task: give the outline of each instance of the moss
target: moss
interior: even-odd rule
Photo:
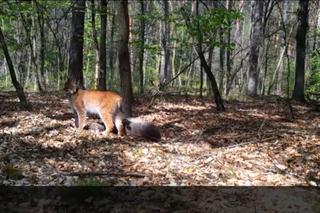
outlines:
[[[18,180],[23,178],[24,177],[22,173],[22,170],[13,166],[14,165],[9,164],[5,166],[2,171],[5,176],[9,179],[11,179]]]

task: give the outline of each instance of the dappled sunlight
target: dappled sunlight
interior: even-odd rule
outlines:
[[[264,185],[307,185],[309,181],[308,176],[314,176],[319,170],[319,133],[317,129],[320,120],[318,114],[305,107],[294,105],[296,119],[290,122],[284,119],[286,115],[275,106],[267,102],[249,103],[241,102],[227,103],[227,113],[216,113],[210,102],[189,98],[188,102],[172,100],[165,100],[159,101],[150,108],[145,107],[148,103],[142,102],[134,106],[135,112],[141,119],[153,122],[161,128],[162,140],[158,142],[151,142],[144,139],[127,136],[120,138],[114,134],[111,138],[106,138],[103,132],[89,129],[78,132],[74,125],[74,118],[67,103],[63,101],[58,102],[60,96],[51,94],[52,102],[48,96],[40,96],[45,100],[42,104],[47,106],[28,112],[15,111],[15,107],[6,109],[0,120],[0,156],[5,160],[0,164],[2,168],[6,165],[13,165],[23,171],[24,178],[20,180],[9,180],[3,179],[3,183],[13,185],[69,185],[76,184],[83,178],[80,174],[96,175],[98,179],[106,184],[117,185]],[[88,126],[100,121],[90,116],[87,120]],[[35,94],[29,96],[34,103],[39,97]]]

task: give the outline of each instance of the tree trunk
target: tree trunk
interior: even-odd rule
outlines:
[[[231,57],[232,53],[232,51],[229,47],[226,51],[226,90],[224,91],[227,91],[227,85],[231,83],[229,83],[231,76],[232,69],[233,63],[233,61]],[[232,22],[230,21],[228,21],[228,25],[229,27],[227,33],[227,44],[230,45],[231,45],[231,38]],[[230,11],[232,8],[233,0],[228,0],[227,3],[227,9]],[[222,91],[221,88],[220,91]],[[226,95],[226,92],[225,93]]]
[[[215,78],[207,63],[202,51],[202,47],[201,49],[199,44],[197,48],[197,52],[200,58],[201,64],[201,65],[206,73],[207,77],[208,76],[214,97],[216,105],[218,111],[225,111],[225,106],[224,108],[223,100],[220,94]]]
[[[264,1],[257,1],[253,0],[251,3],[252,7],[251,16],[251,23],[252,25],[251,30],[250,45],[249,66],[248,81],[247,86],[247,90],[246,92],[248,96],[255,96],[257,95],[257,91],[259,79],[259,75],[258,62],[260,45],[262,41],[262,21],[263,13]]]
[[[59,26],[58,24],[56,28],[55,31],[47,18],[46,20],[46,24],[48,28],[51,32],[53,36],[54,42],[58,50],[57,55],[57,65],[58,67],[56,75],[57,79],[57,88],[60,88],[60,82],[63,74],[64,68],[64,59],[63,55],[62,46],[63,46],[62,39],[60,41],[58,37],[59,30],[58,26]]]
[[[43,11],[39,4],[35,1],[37,8],[37,18],[39,27],[40,35],[40,49],[39,60],[38,60],[40,64],[38,72],[40,76],[39,78],[40,80],[40,88],[43,88],[41,89],[46,90],[47,85],[44,68],[45,60],[45,45],[46,41],[45,41],[44,22]]]
[[[208,59],[208,65],[210,69],[211,70],[212,70],[212,66],[214,54],[214,49],[211,45],[209,48]],[[206,75],[207,92],[207,95],[210,96],[212,95],[212,90],[210,90],[210,82],[209,77],[208,79]]]
[[[96,25],[96,11],[95,0],[91,0],[91,15],[92,33],[92,37],[95,54],[95,88],[98,89],[99,89],[99,75],[100,77],[99,68],[99,44],[97,32]],[[102,12],[101,9],[100,12]]]
[[[198,55],[200,59],[201,65],[203,68],[208,78],[209,79],[213,94],[214,94],[214,98],[216,105],[218,111],[225,111],[225,106],[224,108],[223,100],[220,94],[217,84],[216,80],[211,70],[211,69],[206,60],[202,49],[203,37],[204,36],[200,33],[197,34],[197,43],[196,50]],[[192,26],[191,25],[191,22],[189,17],[184,13],[184,17],[186,21],[188,27]],[[196,16],[200,15],[199,14],[199,0],[197,0],[196,3]],[[201,32],[199,22],[197,22],[197,24],[198,32]]]
[[[100,9],[101,15],[100,14],[101,20],[100,38],[99,55],[99,66],[97,82],[97,89],[102,90],[106,90],[106,35],[107,15],[107,4],[106,0],[101,0],[101,5]]]
[[[306,44],[306,37],[308,26],[308,6],[309,0],[299,0],[298,19],[298,25],[296,37],[296,47],[295,78],[295,82],[293,94],[292,98],[295,100],[300,101],[305,101],[304,94],[305,72],[305,66]]]
[[[279,69],[277,85],[276,89],[277,93],[277,95],[282,95],[282,89],[283,75],[285,66],[284,62],[286,61],[282,60],[280,69]],[[284,0],[283,3],[283,21],[286,26],[288,22],[288,10],[289,0]],[[281,39],[281,50],[285,52],[286,47],[285,32],[281,31],[281,35],[280,33]]]
[[[114,71],[114,41],[115,23],[115,16],[114,14],[112,15],[111,24],[110,42],[109,53],[109,71],[110,69],[109,76],[109,89],[112,90],[112,86]]]
[[[32,35],[32,26],[29,29],[29,24],[28,24],[24,15],[20,10],[19,13],[19,14],[21,18],[24,28],[26,32],[27,41],[29,48],[30,46],[30,51],[31,61],[33,65],[34,69],[34,73],[35,73],[37,86],[39,91],[42,92],[43,90],[43,86],[41,85],[41,81],[39,73],[38,66],[36,59],[35,50],[34,44],[36,43],[35,38],[36,37]],[[35,25],[34,22],[34,17],[32,17],[32,25]]]
[[[165,84],[165,82],[170,81],[171,76],[170,71],[170,51],[169,47],[170,43],[170,37],[169,18],[169,4],[168,0],[163,0],[164,8],[164,22],[162,23],[161,32],[161,40],[162,52],[162,56],[160,72],[160,85]]]
[[[21,106],[23,109],[28,110],[31,108],[27,101],[23,88],[16,78],[16,76],[13,64],[7,47],[2,30],[0,27],[0,42],[3,52],[5,56],[10,74],[12,82],[16,90],[17,95],[19,99]]]
[[[141,15],[140,20],[141,18],[140,25],[140,39],[141,45],[140,43],[139,60],[139,68],[140,92],[142,95],[144,92],[144,66],[143,68],[144,60],[144,54],[145,36],[145,19],[144,14],[145,16],[145,11],[144,0],[140,0],[140,9]]]
[[[224,68],[224,61],[225,53],[225,49],[224,47],[220,47],[219,50],[219,63],[220,67],[219,84],[219,89],[221,93],[223,90],[223,82],[225,73]],[[221,29],[219,35],[220,43],[222,44],[224,42],[223,33]]]
[[[118,56],[119,64],[120,80],[121,94],[124,100],[124,111],[126,115],[130,117],[132,115],[132,111],[131,107],[133,102],[132,81],[131,77],[130,60],[129,49],[128,45],[129,39],[129,25],[128,4],[128,0],[121,0],[119,7],[118,15],[119,31],[119,39]]]
[[[319,21],[320,9],[320,2],[318,1],[317,0],[315,4],[317,14],[314,19],[314,24],[313,35],[313,39],[312,52],[314,52],[318,47],[318,37],[319,23],[320,19]],[[289,0],[285,0],[287,1]]]
[[[70,79],[74,79],[80,87],[84,88],[83,67],[83,44],[84,26],[85,4],[85,0],[74,0],[75,4],[73,8],[72,9],[71,32],[71,37],[69,53],[69,63],[68,76]]]
[[[200,66],[200,81],[199,96],[202,97],[203,97],[203,67],[201,65],[201,62],[200,64],[201,68]]]

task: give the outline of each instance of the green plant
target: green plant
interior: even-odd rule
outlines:
[[[9,179],[11,179],[18,180],[23,178],[24,177],[22,173],[22,170],[18,169],[20,168],[17,168],[10,164],[9,164],[5,166],[4,167],[2,170],[3,174]]]
[[[319,73],[320,65],[320,54],[317,52],[316,52],[312,55],[311,60],[311,71],[307,74],[306,78],[307,80],[306,91],[309,92],[315,92],[319,93],[320,91],[320,71]]]

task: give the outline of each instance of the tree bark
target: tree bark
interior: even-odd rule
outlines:
[[[114,14],[112,15],[111,24],[110,42],[109,53],[109,70],[110,68],[109,77],[109,89],[112,90],[112,86],[114,71],[114,41],[115,23],[115,16]]]
[[[97,85],[97,89],[100,90],[106,90],[106,35],[107,15],[107,4],[106,0],[101,0],[100,7],[101,13],[100,18],[101,16],[101,22],[99,50],[99,64],[98,68]]]
[[[233,63],[233,61],[231,57],[232,53],[232,51],[229,47],[226,51],[226,90],[224,91],[227,91],[227,85],[231,84],[229,83],[231,75]],[[227,44],[230,45],[231,45],[231,38],[232,22],[230,21],[228,21],[229,30],[228,28],[227,33]],[[234,0],[228,0],[226,4],[227,4],[227,8],[229,12],[232,9],[233,1]],[[220,91],[222,91],[221,88]],[[226,92],[225,93],[226,95]]]
[[[80,87],[84,88],[83,67],[83,44],[84,26],[85,4],[85,0],[74,0],[75,4],[73,8],[72,9],[71,32],[71,37],[69,53],[69,63],[68,76],[70,79],[74,79]]]
[[[225,111],[225,106],[224,108],[223,100],[220,94],[216,80],[211,70],[211,69],[206,60],[202,49],[203,37],[200,27],[199,22],[196,22],[198,30],[197,39],[196,51],[200,59],[201,65],[203,68],[210,82],[210,83],[214,96],[215,104],[216,102],[217,111]],[[190,27],[191,23],[190,19],[187,15],[184,10],[182,10],[187,26]],[[196,16],[198,16],[199,12],[199,0],[196,0]]]
[[[12,82],[14,86],[22,108],[26,110],[30,110],[31,107],[30,106],[27,101],[23,88],[16,78],[16,76],[13,64],[7,47],[3,33],[1,27],[0,30],[0,43],[5,56],[10,74]]]
[[[277,93],[277,95],[282,95],[283,91],[282,92],[283,79],[283,75],[285,66],[284,62],[286,61],[282,60],[280,69],[279,69],[277,85],[276,89]],[[288,22],[288,10],[289,0],[284,0],[283,3],[283,21],[286,26]],[[286,46],[285,33],[287,32],[281,31],[280,38],[281,36],[281,51],[284,51],[285,53]]]
[[[203,67],[201,66],[201,62],[200,64],[200,81],[199,96],[202,97],[203,97]]]
[[[24,15],[20,10],[19,13],[19,14],[25,30],[26,32],[28,46],[30,47],[30,51],[31,61],[34,68],[34,72],[36,80],[38,90],[41,92],[44,90],[41,81],[41,77],[38,71],[38,64],[36,60],[35,47],[34,43],[35,44],[36,43],[35,38],[35,36],[33,36],[32,27],[32,25],[36,25],[34,23],[34,17],[30,17],[32,18],[32,24],[30,28]],[[9,6],[11,6],[9,3],[8,1]]]
[[[91,0],[91,15],[92,33],[92,37],[95,54],[95,88],[98,89],[99,89],[99,44],[97,32],[96,25],[96,11],[95,0]],[[100,11],[101,13],[101,10]]]
[[[171,76],[170,71],[170,51],[169,47],[170,43],[170,37],[169,18],[169,4],[168,0],[163,0],[164,8],[164,20],[162,24],[161,33],[162,58],[161,62],[160,75],[160,84],[165,84],[166,81],[170,81]]]
[[[141,45],[140,43],[139,60],[139,68],[140,92],[142,95],[144,92],[144,69],[143,65],[144,63],[144,54],[145,36],[145,16],[144,18],[145,13],[145,9],[144,0],[140,0],[140,10],[141,14],[140,27],[140,39]]]
[[[308,8],[309,0],[299,0],[298,19],[298,26],[296,36],[296,51],[295,82],[293,94],[292,98],[295,100],[300,101],[305,101],[304,93],[305,73],[305,66],[306,44],[306,36],[308,28]]]
[[[252,7],[251,16],[251,20],[252,26],[251,30],[250,45],[249,66],[249,71],[248,75],[247,88],[246,92],[248,96],[255,96],[257,95],[257,91],[259,79],[259,75],[258,62],[260,45],[262,41],[262,21],[263,13],[264,1],[257,1],[253,0],[251,3]]]
[[[220,68],[219,83],[219,89],[221,93],[223,90],[223,82],[225,73],[224,66],[225,50],[225,48],[224,47],[220,47],[219,50],[219,64]],[[219,35],[220,43],[222,44],[224,41],[223,34],[222,30],[220,30]]]
[[[128,4],[128,0],[121,0],[119,7],[118,15],[119,31],[119,39],[118,56],[119,64],[120,80],[121,94],[123,98],[124,108],[124,112],[129,118],[132,114],[132,108],[131,108],[133,101],[133,97],[132,84],[130,64],[130,59],[128,43],[129,41],[129,25]]]
[[[39,63],[40,64],[38,73],[40,74],[40,83],[43,90],[46,90],[47,85],[46,80],[44,68],[45,62],[45,45],[46,41],[45,41],[44,22],[43,11],[39,4],[35,1],[35,2],[37,9],[37,18],[39,27],[40,39],[40,46]]]

